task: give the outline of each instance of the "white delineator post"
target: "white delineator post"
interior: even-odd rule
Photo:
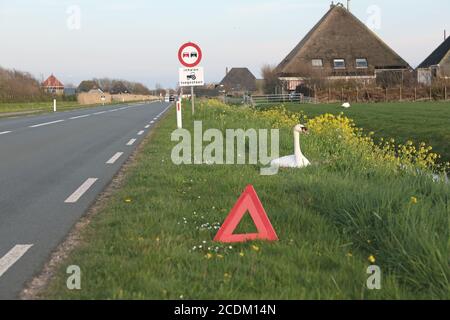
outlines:
[[[182,108],[181,98],[179,98],[176,103],[177,113],[177,125],[178,129],[182,129],[182,113],[181,106]]]
[[[53,111],[56,112],[57,110],[56,103],[56,99],[54,99],[53,102]]]

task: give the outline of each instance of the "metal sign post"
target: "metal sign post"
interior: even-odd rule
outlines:
[[[191,86],[191,99],[192,111],[192,115],[195,115],[195,101],[194,88],[195,87]]]

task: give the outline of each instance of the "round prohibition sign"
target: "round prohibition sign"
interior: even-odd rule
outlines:
[[[187,68],[191,68],[195,67],[199,65],[202,59],[202,51],[200,47],[196,44],[191,42],[189,42],[180,47],[180,48],[178,52],[178,58],[181,64]]]

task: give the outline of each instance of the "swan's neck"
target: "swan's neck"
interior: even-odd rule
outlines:
[[[295,156],[298,163],[303,156],[303,154],[301,149],[300,140],[300,133],[296,131],[294,133],[294,142]]]

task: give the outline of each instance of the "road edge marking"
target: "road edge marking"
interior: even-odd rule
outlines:
[[[130,142],[127,143],[127,146],[131,146],[138,140],[136,139],[132,139],[128,141]]]
[[[65,200],[65,203],[72,204],[78,202],[78,201],[94,184],[94,183],[98,181],[98,178],[89,178],[73,193]]]
[[[122,152],[118,152],[105,163],[107,164],[111,164],[111,165],[115,163],[124,153]]]
[[[66,120],[59,120],[55,121],[49,122],[37,124],[35,125],[29,126],[29,128],[36,128],[40,127],[54,124],[63,122]]]
[[[27,251],[33,247],[32,243],[27,245],[17,245],[15,246],[8,252],[2,257],[0,259],[0,278],[21,258],[25,255]]]

